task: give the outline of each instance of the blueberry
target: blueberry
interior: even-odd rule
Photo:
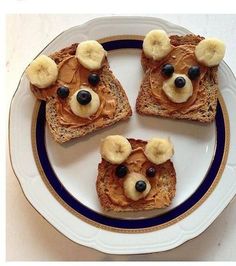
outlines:
[[[183,88],[185,86],[186,82],[185,78],[180,76],[181,77],[177,77],[175,80],[175,86],[178,88]]]
[[[77,98],[76,96],[78,102],[82,105],[86,105],[91,102],[92,98],[92,97],[89,91],[84,90],[80,90],[77,94]]]
[[[156,175],[156,171],[155,167],[150,167],[148,168],[147,168],[146,172],[146,176],[149,177],[154,177]]]
[[[66,86],[62,86],[58,88],[57,91],[57,95],[61,98],[63,99],[68,97],[69,93],[69,88],[65,87]]]
[[[100,79],[99,75],[95,73],[90,73],[92,74],[89,74],[88,78],[88,82],[93,86],[95,86],[99,83]]]
[[[162,72],[165,76],[169,77],[174,73],[174,69],[173,65],[169,64],[165,64],[162,68]]]
[[[200,76],[200,67],[198,66],[193,66],[189,68],[188,73],[188,77],[192,80],[193,80]]]
[[[137,181],[135,185],[135,189],[139,192],[141,192],[145,191],[146,187],[146,183],[142,180],[138,180],[140,181]]]
[[[115,171],[116,176],[120,178],[124,177],[128,173],[128,169],[126,165],[120,164],[122,165],[118,165]]]

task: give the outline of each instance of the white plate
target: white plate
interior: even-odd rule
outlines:
[[[13,168],[19,180],[26,197],[33,206],[55,227],[66,236],[75,242],[109,253],[117,254],[146,253],[167,250],[173,248],[198,235],[208,227],[232,199],[236,192],[236,154],[231,148],[236,145],[235,139],[229,139],[236,134],[236,125],[229,122],[233,119],[234,107],[236,103],[236,81],[228,66],[222,61],[219,71],[220,100],[218,104],[216,122],[209,125],[183,121],[178,121],[138,115],[135,111],[135,103],[143,73],[140,63],[140,58],[141,36],[145,35],[148,31],[154,28],[162,28],[170,34],[177,34],[182,35],[190,32],[186,29],[156,18],[134,17],[108,17],[93,20],[81,26],[74,27],[57,36],[41,53],[48,54],[75,43],[88,39],[98,39],[109,49],[108,58],[111,68],[126,90],[134,114],[129,121],[121,122],[116,125],[62,145],[54,142],[48,128],[44,126],[44,104],[38,103],[30,92],[28,81],[24,72],[12,101],[10,113],[10,151]],[[121,134],[128,137],[146,139],[155,136],[170,136],[175,146],[175,154],[173,159],[177,174],[177,193],[171,206],[167,209],[133,213],[104,213],[99,204],[95,187],[97,172],[97,166],[100,161],[99,147],[100,139],[111,134]]]

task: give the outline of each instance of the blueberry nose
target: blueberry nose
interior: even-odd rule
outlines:
[[[81,90],[77,93],[77,97],[76,97],[78,102],[82,105],[86,105],[91,102],[92,98],[92,97],[89,91],[85,90]]]
[[[176,78],[175,81],[175,86],[178,88],[183,88],[185,86],[186,82],[185,78],[180,76]]]
[[[135,189],[139,192],[141,192],[145,191],[147,186],[145,181],[141,180],[137,181],[135,185]]]

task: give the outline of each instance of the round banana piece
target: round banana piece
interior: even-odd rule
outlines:
[[[102,140],[100,148],[100,151],[102,158],[109,162],[113,164],[119,164],[123,162],[127,159],[130,154],[132,150],[131,144],[129,142],[125,137],[118,135],[111,135]]]
[[[160,60],[166,56],[172,49],[172,48],[169,37],[168,36],[166,32],[162,30],[151,30],[145,37],[143,43],[143,50],[146,57],[151,58],[155,60]]]
[[[145,197],[149,192],[151,188],[151,186],[147,178],[141,174],[133,172],[133,173],[128,174],[124,181],[123,187],[124,189],[124,193],[126,196],[127,197],[135,201]],[[146,189],[142,192],[137,191],[135,187],[137,181],[144,181],[146,184]]]
[[[45,55],[41,55],[31,62],[31,63],[26,70],[26,72],[27,76],[31,83],[39,88],[46,88],[54,83],[57,79],[58,75],[58,71],[57,64],[49,57]]]
[[[145,151],[144,152],[147,158],[153,163],[158,165],[163,163],[170,159],[173,156],[174,152],[173,145],[169,139],[155,138],[151,138],[153,139],[149,140],[145,147]]]
[[[168,98],[173,102],[177,103],[181,103],[185,102],[192,96],[193,92],[193,86],[191,81],[186,75],[182,74],[176,74],[174,73],[171,78],[165,81],[162,88]],[[176,88],[175,83],[175,79],[178,77],[182,77],[184,78],[186,82],[184,87],[182,88]]]
[[[90,70],[97,70],[101,68],[103,59],[106,55],[106,52],[101,44],[94,40],[89,40],[87,41],[81,42],[78,46],[76,50],[76,56],[81,64],[86,68]]]
[[[224,57],[226,48],[224,43],[220,40],[215,38],[208,38],[203,40],[196,46],[195,51],[195,55],[198,61],[199,62],[206,66],[210,67],[218,65],[222,60]]]
[[[96,93],[91,89],[87,87],[83,86],[81,86],[79,90],[74,93],[71,98],[69,103],[70,105],[70,107],[73,113],[78,116],[84,118],[88,118],[92,115],[96,113],[100,105],[100,100],[98,94]],[[91,95],[91,100],[88,104],[84,105],[82,105],[78,102],[77,97],[77,95],[80,90],[84,90],[89,92]]]

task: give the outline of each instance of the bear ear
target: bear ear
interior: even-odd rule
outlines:
[[[167,161],[173,156],[174,152],[174,148],[172,143],[169,138],[158,138],[156,137],[149,140],[146,145],[145,148],[144,152],[149,161],[157,165],[161,164]]]
[[[57,79],[58,75],[58,68],[56,63],[49,57],[45,55],[40,55],[35,59],[33,60],[27,68],[26,70],[26,74],[28,78],[31,83],[32,84],[41,89],[44,89],[54,84]]]
[[[41,54],[43,55],[40,55],[30,63],[25,72],[27,77],[30,82],[31,91],[32,91],[37,99],[43,100],[47,100],[47,97],[44,91],[47,90],[47,95],[53,94],[54,93],[54,89],[52,89],[58,77],[58,67],[54,60],[52,59],[48,56]]]
[[[225,49],[225,45],[221,40],[214,38],[206,38],[198,43],[195,49],[195,54],[197,61],[203,65],[210,67],[217,66],[221,62],[224,57],[226,48]]]
[[[158,30],[153,30],[147,33],[147,34],[144,39],[143,44],[143,50],[146,57],[151,58],[154,60],[160,60],[167,56],[170,52],[172,50],[172,46],[170,42],[170,39],[165,31],[156,29]]]
[[[118,135],[112,135],[107,137],[101,141],[100,151],[102,158],[109,162],[113,164],[120,164],[124,162],[128,157],[132,151],[132,148],[130,143],[125,137]]]
[[[89,41],[84,41],[78,44],[76,51],[76,55],[75,55],[78,59],[81,65],[85,67],[86,69],[91,70],[97,70],[101,68],[103,60],[107,54],[107,52],[106,52],[101,44],[94,40],[87,40]]]

